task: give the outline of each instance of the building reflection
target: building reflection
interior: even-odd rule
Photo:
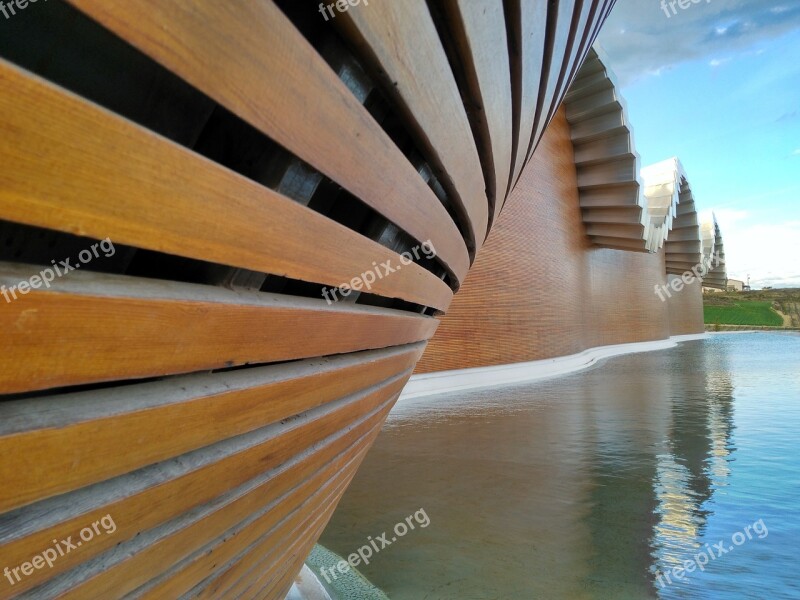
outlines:
[[[605,406],[605,411],[594,411],[595,454],[593,460],[593,487],[588,502],[589,511],[586,520],[595,552],[588,587],[597,591],[597,597],[632,598],[657,597],[660,586],[656,579],[659,574],[681,565],[698,550],[709,515],[709,501],[717,489],[726,485],[732,447],[733,415],[733,384],[724,348],[709,349],[708,344],[685,344],[678,364],[673,364],[675,353],[661,352],[639,356],[635,363],[641,370],[640,377],[592,377],[587,380],[586,398],[592,409]],[[665,378],[657,373],[662,369],[673,375]]]
[[[658,597],[655,571],[670,568],[691,554],[708,518],[709,500],[728,478],[733,423],[732,384],[724,348],[710,347],[709,342],[682,343],[681,349],[622,356],[570,376],[529,384],[441,396],[398,406],[362,466],[322,538],[322,544],[345,556],[422,506],[431,519],[431,525],[396,544],[359,569],[394,600],[492,598],[636,599]]]

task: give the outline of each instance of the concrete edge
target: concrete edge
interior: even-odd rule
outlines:
[[[325,588],[308,565],[304,565],[301,571],[298,575],[289,593],[285,600],[332,600],[330,596]]]
[[[325,590],[327,597],[321,597],[325,600],[383,600],[390,600],[387,596],[354,567],[348,567],[345,572],[336,571],[337,564],[347,562],[341,556],[317,543],[312,550],[306,560],[306,566],[320,587]],[[304,596],[296,597],[288,596],[286,600],[318,600],[313,596]],[[330,581],[324,582],[321,577],[326,577]]]
[[[588,349],[576,354],[548,359],[503,365],[462,369],[414,375],[410,379],[397,402],[437,394],[538,380],[570,373],[584,369],[603,359],[626,354],[660,350],[675,347],[678,343],[709,338],[706,333],[675,336],[662,340],[603,346]]]

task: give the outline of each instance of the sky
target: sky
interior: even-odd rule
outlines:
[[[745,280],[750,275],[752,287],[800,287],[800,0],[700,0],[683,9],[675,2],[675,15],[666,1],[666,13],[659,0],[618,0],[598,39],[622,88],[634,134],[634,141],[643,166],[675,156],[683,163],[700,212],[714,211],[723,234],[729,278]]]

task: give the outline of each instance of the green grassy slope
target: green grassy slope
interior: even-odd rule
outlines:
[[[738,301],[728,305],[705,305],[704,310],[704,319],[706,324],[718,324],[769,326],[783,326],[783,319],[772,309],[770,301]]]

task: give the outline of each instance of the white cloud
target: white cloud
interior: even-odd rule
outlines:
[[[722,233],[725,246],[727,271],[730,278],[746,281],[749,274],[754,290],[765,286],[782,287],[800,287],[800,221],[787,221],[783,223],[765,224],[752,224],[752,214],[747,211],[722,209],[715,212]]]
[[[800,26],[800,3],[781,2],[777,7],[758,0],[729,0],[696,4],[668,19],[657,1],[646,0],[619,0],[601,32],[599,40],[611,59],[614,70],[623,85],[674,66],[685,61],[700,59],[710,60],[715,55],[735,56],[746,51],[762,52],[756,45],[761,41],[775,38]]]

